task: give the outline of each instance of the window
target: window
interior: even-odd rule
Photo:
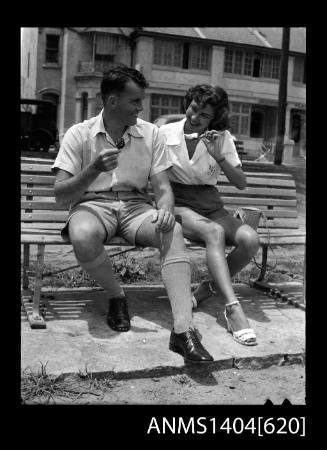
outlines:
[[[60,36],[58,35],[52,35],[48,34],[50,35],[46,35],[46,63],[58,63],[59,61],[59,57],[58,59],[59,53],[59,40]]]
[[[188,69],[209,70],[210,48],[211,47],[198,44],[193,44],[155,39],[154,43],[153,64],[164,66],[178,67],[179,68]]]
[[[279,78],[280,57],[278,56],[238,50],[225,48],[224,73],[231,73],[255,77],[261,77],[277,79]]]
[[[101,111],[103,107],[102,96],[101,98],[101,93],[97,93],[96,95],[95,104],[95,115],[98,115]]]
[[[249,136],[250,121],[251,109],[251,105],[243,103],[230,102],[230,113],[231,133],[237,135],[244,135]]]
[[[167,41],[155,40],[154,47],[154,56],[153,63],[159,65],[167,66],[182,67],[182,58],[183,44],[174,42]]]
[[[82,94],[81,101],[82,102],[81,109],[81,120],[83,121],[87,119],[88,109],[88,94],[87,92],[83,92]]]
[[[95,66],[95,68],[94,66],[95,71],[104,72],[108,71],[114,64],[114,55],[97,55],[96,53],[95,58],[95,63],[94,61]]]
[[[294,62],[293,81],[295,82],[306,83],[306,61],[304,57],[296,57],[294,58]]]
[[[166,95],[152,94],[151,97],[151,122],[152,122],[161,115],[166,114],[178,114],[182,113],[182,107],[183,97]]]
[[[190,48],[190,63],[189,67],[192,69],[209,70],[209,48],[204,46],[198,45],[191,45]]]
[[[47,92],[42,94],[42,100],[52,101],[53,107],[51,110],[51,120],[57,123],[57,112],[59,101],[59,95],[51,92]]]
[[[253,72],[253,54],[249,52],[245,52],[244,57],[244,75],[248,75],[251,76]]]
[[[30,52],[28,52],[27,67],[27,78],[29,78],[30,72]]]
[[[120,38],[118,35],[104,34],[95,34],[95,58],[94,65],[95,63],[94,71],[105,72],[111,68],[115,63],[115,55],[117,54],[120,43]]]
[[[260,138],[263,137],[263,131],[264,115],[263,111],[255,110],[254,109],[251,113],[250,135],[250,137]]]
[[[280,60],[279,56],[269,55],[263,55],[261,68],[261,77],[277,79],[279,78],[279,70]]]
[[[119,36],[117,35],[105,34],[96,34],[96,54],[101,55],[113,55],[117,53],[120,42]]]

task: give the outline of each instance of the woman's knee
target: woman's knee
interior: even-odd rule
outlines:
[[[260,244],[260,240],[257,232],[252,228],[248,225],[242,225],[237,232],[237,246],[241,246],[246,251],[249,256],[254,256],[257,252],[259,250]]]
[[[216,223],[212,222],[212,223],[207,225],[204,230],[203,233],[203,239],[207,244],[211,244],[225,246],[225,233],[224,228],[220,225]]]

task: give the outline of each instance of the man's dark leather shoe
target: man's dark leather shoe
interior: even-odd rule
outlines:
[[[206,351],[199,340],[195,330],[191,328],[185,332],[181,333],[175,333],[172,329],[169,345],[169,349],[183,356],[186,361],[198,363],[210,362],[213,361],[213,357]]]
[[[107,316],[107,325],[115,331],[121,332],[125,332],[130,330],[130,320],[128,310],[127,300],[126,297],[117,297],[109,299],[109,310]]]

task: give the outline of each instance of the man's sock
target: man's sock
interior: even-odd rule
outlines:
[[[113,271],[112,264],[105,250],[93,260],[85,262],[78,261],[80,265],[93,279],[99,283],[101,287],[107,291],[109,299],[115,297],[124,296],[124,292],[119,283]]]
[[[171,304],[172,312],[174,323],[174,333],[181,333],[186,331],[191,327],[193,327],[192,320],[192,309],[191,278],[191,274],[189,258],[185,252],[178,252],[171,256],[166,257],[162,264],[161,269],[162,278]]]

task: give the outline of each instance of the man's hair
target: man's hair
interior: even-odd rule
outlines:
[[[230,128],[229,117],[229,105],[227,92],[222,88],[218,86],[213,86],[206,84],[202,84],[192,87],[187,91],[183,101],[183,105],[185,112],[193,100],[202,107],[206,106],[208,104],[212,106],[214,111],[214,117],[209,125],[208,129],[223,130]]]
[[[105,72],[101,84],[101,97],[104,104],[108,96],[112,93],[120,93],[124,90],[127,83],[132,80],[134,82],[140,87],[144,89],[149,85],[141,72],[133,68],[123,65],[119,65]]]

